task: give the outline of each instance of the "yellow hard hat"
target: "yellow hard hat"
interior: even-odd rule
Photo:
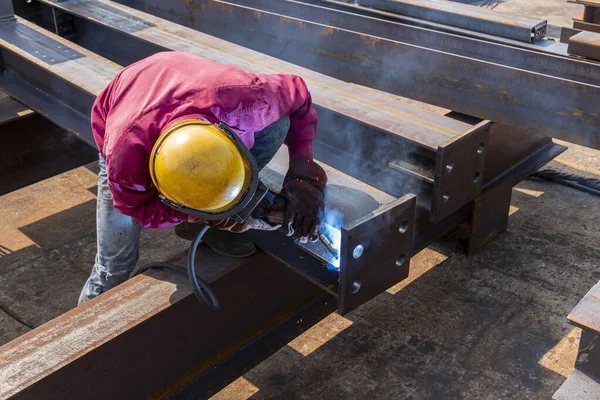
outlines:
[[[165,202],[175,208],[194,215],[221,214],[235,207],[248,191],[253,176],[252,165],[256,165],[248,150],[234,133],[222,125],[211,124],[202,120],[194,119],[179,122],[169,127],[162,133],[152,149],[150,160],[150,171],[152,180]]]

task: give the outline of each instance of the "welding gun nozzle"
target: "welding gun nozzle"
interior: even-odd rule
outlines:
[[[323,232],[319,232],[319,238],[326,248],[331,252],[333,256],[337,259],[339,258],[339,254],[337,249],[336,249],[331,241]]]

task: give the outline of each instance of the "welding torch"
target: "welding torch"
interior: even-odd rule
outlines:
[[[284,212],[280,210],[272,210],[272,204],[267,201],[264,201],[256,208],[253,214],[255,217],[260,218],[266,221],[272,225],[279,225],[283,224],[284,220]],[[323,230],[322,227],[318,233],[318,238],[332,255],[337,259],[339,258],[339,251],[335,247],[331,240]]]

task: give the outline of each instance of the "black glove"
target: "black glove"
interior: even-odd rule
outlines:
[[[284,181],[283,190],[274,202],[276,207],[282,207],[284,212],[283,230],[287,235],[297,237],[301,243],[318,240],[318,232],[324,207],[324,189],[327,182],[327,177],[325,172],[315,161],[304,158],[295,157],[291,159],[289,169]]]

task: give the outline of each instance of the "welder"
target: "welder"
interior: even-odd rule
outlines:
[[[312,143],[316,135],[317,115],[305,82],[295,75],[250,73],[234,66],[221,64],[184,52],[163,52],[144,59],[122,70],[98,96],[92,108],[91,120],[94,137],[100,152],[97,205],[97,253],[92,270],[78,300],[81,304],[127,280],[138,260],[141,228],[165,228],[175,226],[177,235],[191,240],[205,225],[212,225],[202,238],[203,242],[220,254],[238,257],[250,256],[255,250],[254,244],[238,234],[251,229],[270,230],[278,228],[258,218],[249,217],[240,222],[239,218],[208,219],[202,216],[232,215],[249,191],[257,174],[273,157],[282,144],[287,144],[290,162],[278,203],[284,216],[282,230],[304,242],[317,240],[327,174],[313,160]]]

